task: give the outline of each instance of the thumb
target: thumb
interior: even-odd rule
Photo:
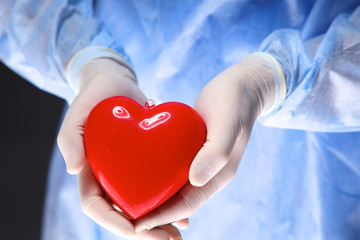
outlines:
[[[86,119],[92,108],[92,105],[88,106],[86,98],[80,94],[75,99],[69,108],[64,119],[57,138],[57,142],[60,150],[61,151],[65,161],[68,173],[72,174],[76,174],[80,172],[85,165],[86,159],[83,139],[84,133],[84,128]]]
[[[64,125],[62,125],[62,128],[59,133],[57,140],[59,148],[64,158],[66,164],[67,172],[71,174],[75,174],[79,173],[82,169],[85,163],[85,153],[83,145],[83,128],[81,127],[73,129]]]
[[[240,118],[237,115],[236,111],[231,112],[227,109],[220,109],[213,106],[212,108],[206,108],[205,112],[199,111],[202,116],[207,127],[207,140],[203,147],[200,150],[194,160],[190,168],[189,179],[191,184],[199,187],[204,185],[214,177],[228,162],[232,151],[237,140],[241,137],[242,125]]]

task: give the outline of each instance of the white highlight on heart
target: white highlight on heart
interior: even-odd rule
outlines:
[[[145,130],[149,130],[165,122],[169,119],[170,119],[171,115],[171,114],[167,112],[163,112],[158,114],[157,114],[151,118],[147,119],[145,119],[139,123],[139,126]]]
[[[127,119],[130,118],[130,114],[129,113],[124,107],[120,106],[117,106],[113,108],[113,115],[117,118],[123,119]]]

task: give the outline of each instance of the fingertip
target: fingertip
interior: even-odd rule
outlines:
[[[166,231],[171,240],[183,240],[182,236],[178,228],[176,227],[172,224],[167,224],[165,225],[164,225],[157,227]]]
[[[69,151],[65,154],[63,154],[66,166],[67,172],[72,175],[76,175],[77,174],[84,168],[85,164],[86,161],[85,156],[82,151],[82,149],[69,149]]]
[[[76,175],[79,173],[75,171],[71,168],[67,166],[67,168],[66,169],[68,174],[72,175]]]
[[[190,168],[189,175],[189,180],[192,185],[196,187],[200,187],[204,185],[212,178],[211,174],[211,170],[209,164],[209,156],[208,150],[205,145],[199,152],[195,158]]]
[[[195,158],[190,168],[189,175],[189,180],[192,185],[196,187],[201,187],[208,183],[212,178],[216,176],[221,169],[226,165],[229,159],[225,154],[213,147],[214,144],[208,144],[203,147],[199,152]]]
[[[84,163],[80,163],[80,164],[74,166],[70,166],[71,164],[66,163],[67,172],[72,175],[76,175],[83,169],[84,165]]]
[[[211,178],[211,176],[208,171],[203,168],[205,167],[197,166],[190,170],[189,176],[189,180],[192,185],[196,187],[201,187],[207,183]]]
[[[173,225],[174,225],[180,229],[182,230],[186,230],[189,226],[189,219],[187,218],[185,219],[184,219],[174,222]]]
[[[63,156],[66,166],[67,172],[70,174],[75,175],[79,173],[83,168],[85,164],[86,160],[85,153],[83,146],[80,143],[73,141],[72,142],[68,141],[66,142],[64,141],[59,144],[59,148]]]

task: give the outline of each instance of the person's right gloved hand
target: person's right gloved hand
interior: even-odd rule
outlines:
[[[189,176],[189,181],[176,195],[154,210],[136,221],[136,230],[150,229],[157,226],[189,217],[227,184],[231,181],[235,174],[249,139],[254,124],[259,115],[276,109],[282,102],[285,96],[285,80],[280,66],[273,57],[262,53],[258,53],[248,56],[239,63],[232,66],[218,75],[206,85],[198,97],[195,108],[203,119],[207,128],[207,141],[200,150],[191,165]]]
[[[169,223],[150,230],[145,230],[136,234],[135,228],[132,222],[126,215],[114,208],[114,204],[109,198],[99,184],[87,162],[83,143],[84,127],[87,118],[90,112],[96,104],[106,98],[119,95],[130,97],[143,105],[147,99],[139,89],[134,74],[128,67],[108,58],[97,58],[87,62],[82,68],[77,78],[78,89],[79,93],[69,108],[61,127],[58,137],[58,144],[66,163],[67,171],[72,174],[78,174],[80,199],[83,211],[98,224],[120,236],[137,239],[153,239],[155,240],[182,239],[178,229]],[[186,219],[177,222],[178,226],[182,227],[186,227],[188,223]]]

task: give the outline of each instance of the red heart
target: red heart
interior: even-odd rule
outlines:
[[[167,200],[183,187],[188,180],[189,169],[192,161],[206,140],[206,127],[200,116],[190,107],[182,103],[172,102],[161,104],[155,107],[151,106],[144,107],[130,98],[119,96],[106,99],[98,104],[91,112],[86,122],[84,139],[87,158],[94,173],[102,187],[113,201],[132,219],[136,219],[154,209]]]

